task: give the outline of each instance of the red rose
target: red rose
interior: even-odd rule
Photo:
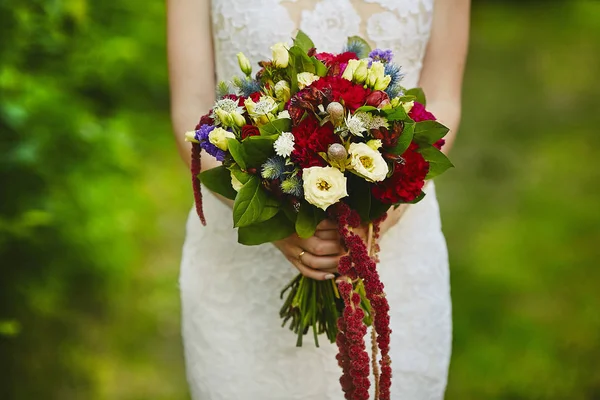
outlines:
[[[394,204],[402,202],[409,202],[415,199],[420,194],[425,182],[425,178],[429,169],[429,164],[424,159],[422,155],[416,151],[418,148],[417,144],[412,143],[403,155],[404,163],[396,163],[394,166],[394,171],[391,177],[378,184],[373,186],[372,193],[374,197],[383,203],[388,204]]]
[[[420,103],[415,101],[414,105],[409,113],[409,117],[413,119],[415,122],[419,122],[429,120],[436,120],[435,116],[431,113],[426,110],[423,104]]]
[[[241,129],[241,134],[242,140],[248,137],[253,136],[259,136],[260,134],[259,128],[253,125],[245,124]]]
[[[378,90],[377,90],[368,95],[366,99],[366,105],[377,107],[383,106],[390,103],[390,101],[389,96],[385,92]]]

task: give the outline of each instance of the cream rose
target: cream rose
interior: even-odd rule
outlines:
[[[287,68],[289,61],[289,54],[288,49],[285,43],[280,42],[276,44],[271,47],[273,63],[276,67],[281,68]]]
[[[388,166],[387,164],[379,152],[368,145],[364,143],[352,143],[349,147],[351,169],[362,177],[371,182],[383,181],[385,179],[388,172]]]
[[[320,78],[319,76],[309,72],[300,72],[302,73],[297,74],[297,78],[298,84],[299,89],[303,89],[307,86],[308,86]]]
[[[303,186],[305,199],[311,204],[324,210],[329,206],[336,203],[342,198],[348,196],[347,189],[347,180],[343,173],[336,168],[329,167],[312,167],[303,169]]]
[[[208,136],[209,142],[211,143],[220,149],[224,151],[228,151],[228,143],[227,138],[235,138],[235,135],[231,132],[219,127],[217,127],[210,132]]]

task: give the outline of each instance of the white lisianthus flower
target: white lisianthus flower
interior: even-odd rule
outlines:
[[[319,76],[309,72],[302,72],[298,74],[297,73],[297,77],[298,85],[299,89],[303,89],[311,84],[316,81],[320,79],[320,77]]]
[[[231,132],[219,127],[217,127],[210,132],[208,136],[209,142],[211,143],[220,149],[224,151],[228,151],[228,143],[227,138],[235,138],[235,135]]]
[[[287,45],[281,42],[276,44],[271,47],[273,63],[276,67],[281,68],[286,68],[289,63],[289,54]]]
[[[280,114],[277,115],[277,119],[291,119],[290,115],[288,111],[289,110],[284,110],[278,113]]]
[[[304,197],[309,203],[324,210],[331,205],[336,203],[342,198],[348,196],[347,189],[347,179],[339,169],[328,166],[329,167],[312,167],[303,169],[303,173],[302,177],[303,181]]]
[[[243,185],[236,177],[232,172],[231,174],[231,184],[234,190],[237,192],[243,187]]]
[[[350,133],[356,136],[363,137],[363,133],[366,129],[363,117],[359,115],[351,115],[346,118],[346,127]]]
[[[350,161],[351,169],[359,175],[371,182],[377,182],[382,181],[386,178],[389,168],[379,151],[375,150],[367,144],[363,143],[352,143],[349,147]]]
[[[285,158],[289,157],[294,149],[294,137],[292,133],[288,132],[283,132],[276,140],[273,145],[276,154],[280,156]]]
[[[407,114],[411,111],[414,105],[414,101],[409,101],[411,102],[406,102],[402,103],[402,106]]]

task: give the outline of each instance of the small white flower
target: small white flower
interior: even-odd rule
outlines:
[[[224,98],[225,99],[218,100],[213,107],[213,111],[210,116],[212,118],[215,120],[215,125],[231,125],[233,121],[231,114],[235,113],[241,115],[244,113],[244,108],[239,106],[237,101],[232,99]]]
[[[368,125],[368,129],[378,129],[382,127],[387,128],[389,127],[388,122],[386,118],[382,116],[375,115],[376,116],[373,116]]]
[[[210,132],[208,136],[209,142],[211,143],[220,149],[224,151],[228,151],[228,143],[227,138],[235,138],[235,135],[231,132],[219,127],[217,127]]]
[[[368,181],[373,182],[383,181],[385,179],[389,169],[387,164],[380,153],[365,143],[352,143],[349,148],[351,167],[354,172],[363,177]]]
[[[289,157],[294,149],[294,137],[292,133],[288,132],[283,132],[277,139],[274,143],[274,147],[276,154],[282,157]]]
[[[311,204],[324,210],[329,206],[336,203],[342,198],[348,196],[347,189],[347,180],[343,173],[336,168],[329,167],[312,167],[303,169],[303,186],[305,199]]]
[[[269,96],[261,96],[258,102],[254,102],[251,98],[247,98],[245,101],[246,108],[251,116],[256,118],[262,116],[267,115],[274,112],[278,107],[277,103],[275,99]]]
[[[363,137],[363,132],[367,131],[364,123],[364,119],[359,115],[353,115],[346,118],[346,126],[348,130],[351,133],[356,136]]]

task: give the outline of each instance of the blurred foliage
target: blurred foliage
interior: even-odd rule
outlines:
[[[164,35],[164,4],[148,2],[141,13],[138,3],[79,0],[0,2],[0,399],[183,399],[187,397],[179,331],[177,271],[185,218],[191,202],[187,175],[179,160],[170,133]],[[594,99],[600,91],[600,4],[592,2],[475,2],[471,50],[466,78],[463,126],[452,158],[458,167],[439,181],[439,193],[451,255],[455,329],[454,351],[447,399],[600,399],[600,373],[595,366],[600,353],[600,296],[597,289],[600,234],[599,152],[595,144],[600,118]]]

